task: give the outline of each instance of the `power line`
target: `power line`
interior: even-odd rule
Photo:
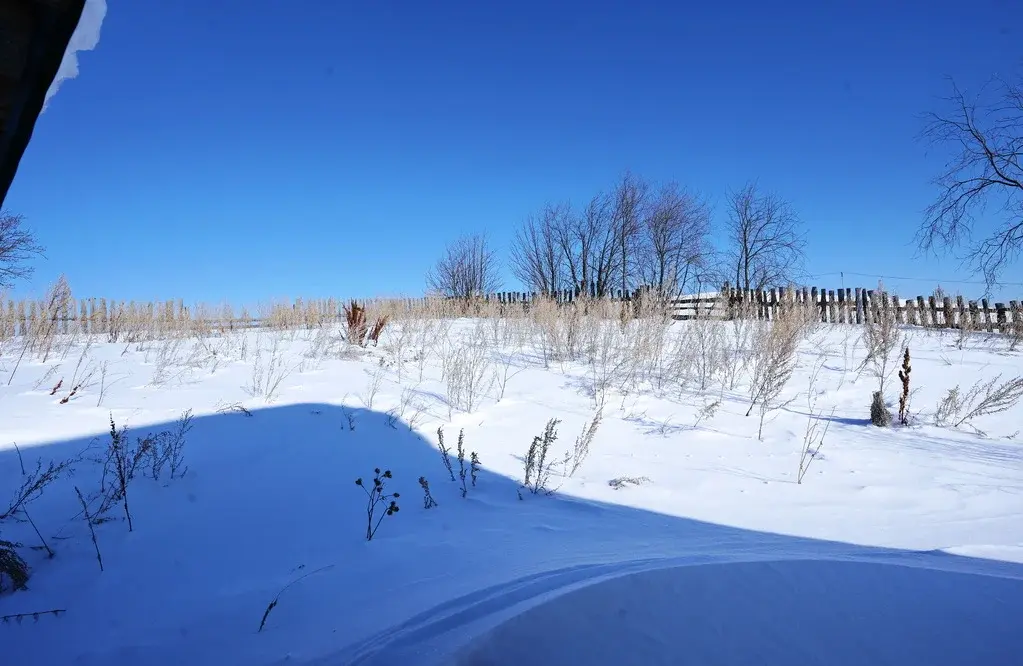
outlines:
[[[807,276],[813,278],[835,276],[839,276],[844,274],[862,277],[868,277],[893,280],[918,281],[923,282],[954,284],[987,285],[985,281],[956,280],[932,278],[916,278],[912,277],[857,273],[858,272],[843,271],[845,272],[832,272],[816,274]],[[1023,282],[999,282],[996,286],[1023,286]]]

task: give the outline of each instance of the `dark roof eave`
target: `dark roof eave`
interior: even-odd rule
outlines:
[[[24,62],[20,74],[0,75],[0,208],[2,206],[33,132],[44,103],[46,93],[53,81],[84,8],[85,0],[15,0],[0,13],[0,42],[7,42],[7,49],[20,49],[7,54],[17,53],[22,56],[8,62]]]

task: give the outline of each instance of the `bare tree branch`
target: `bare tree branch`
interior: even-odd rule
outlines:
[[[614,190],[612,220],[619,257],[619,287],[624,294],[630,290],[630,281],[634,276],[636,260],[635,254],[642,229],[642,221],[648,205],[649,183],[627,171],[621,178]]]
[[[667,183],[651,199],[644,218],[642,246],[638,261],[638,274],[643,283],[655,289],[660,296],[670,298],[679,295],[691,283],[697,281],[698,273],[706,266],[709,256],[710,210],[705,202],[683,189],[676,183]]]
[[[529,289],[551,297],[566,286],[566,255],[559,240],[573,225],[571,207],[567,204],[552,204],[548,203],[536,214],[528,217],[521,228],[517,231],[511,247],[511,264],[512,274]]]
[[[917,233],[917,244],[925,251],[961,249],[963,262],[984,278],[989,287],[995,284],[1003,270],[1017,258],[1023,245],[1023,86],[1002,80],[996,80],[970,98],[953,83],[953,94],[946,99],[949,109],[946,115],[930,112],[922,137],[935,146],[951,146],[955,153],[933,182],[938,188],[938,198],[926,209],[923,223]],[[974,239],[977,227],[990,222],[992,226],[981,233],[978,241]],[[978,220],[990,207],[996,209],[990,220]]]
[[[728,195],[727,257],[737,288],[759,290],[769,287],[785,285],[796,277],[803,264],[805,244],[801,224],[790,204],[773,194],[759,192],[756,182],[751,182]]]
[[[581,215],[563,218],[564,223],[554,228],[555,240],[563,256],[568,279],[579,293],[586,294],[591,292],[598,297],[608,296],[613,288],[621,257],[618,251],[616,230],[614,224],[612,198],[601,192],[590,200]]]
[[[42,255],[43,249],[36,242],[33,234],[23,226],[24,217],[10,213],[6,211],[0,211],[0,288],[12,286],[16,280],[29,278],[34,269],[26,263],[34,256]]]

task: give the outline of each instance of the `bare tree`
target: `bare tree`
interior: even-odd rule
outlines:
[[[675,183],[668,183],[652,198],[644,220],[642,249],[638,262],[638,274],[644,284],[651,286],[663,297],[675,297],[691,282],[697,280],[700,270],[705,264],[709,250],[707,241],[710,230],[710,211],[706,203]]]
[[[617,239],[613,216],[613,202],[607,194],[599,193],[590,200],[580,216],[572,216],[566,219],[564,224],[555,228],[555,237],[564,258],[567,274],[573,285],[581,293],[589,293],[592,285],[592,293],[598,297],[607,296],[613,288],[621,256],[617,249]]]
[[[36,243],[34,235],[27,229],[23,225],[24,220],[23,216],[0,210],[0,288],[11,287],[16,280],[29,278],[34,269],[26,263],[32,256],[42,254],[42,248]]]
[[[1022,81],[1015,83],[998,80],[982,89],[979,95],[968,98],[953,82],[953,94],[946,100],[949,108],[946,115],[930,113],[923,137],[933,145],[953,147],[954,154],[934,181],[939,191],[936,201],[926,209],[924,221],[917,234],[917,241],[922,250],[949,249],[965,246],[962,261],[984,277],[989,286],[995,284],[1003,269],[1014,261],[1023,247],[1023,87]],[[1000,211],[990,220],[993,224],[978,241],[971,239],[978,221],[976,216],[988,208],[991,203]]]
[[[759,290],[772,285],[781,285],[790,282],[803,265],[805,244],[799,219],[790,204],[773,194],[760,192],[756,182],[752,182],[729,194],[728,199],[727,257],[737,288]]]
[[[649,183],[627,171],[621,178],[614,190],[612,220],[619,256],[619,270],[620,288],[623,294],[629,291],[630,280],[634,275],[635,255],[642,228],[642,221],[648,201]]]
[[[427,283],[430,288],[447,296],[468,301],[496,291],[500,286],[497,258],[490,246],[486,236],[475,234],[461,237],[446,247],[444,255],[427,275]]]
[[[567,204],[554,204],[548,203],[536,214],[528,217],[521,228],[517,231],[511,247],[511,266],[513,275],[526,287],[541,294],[553,296],[565,286],[565,254],[558,240],[573,225],[571,207]]]

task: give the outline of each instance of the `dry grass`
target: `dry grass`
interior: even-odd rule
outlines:
[[[408,338],[417,338],[412,333],[425,327],[425,322],[472,317],[484,318],[493,324],[493,339],[505,346],[514,340],[519,346],[527,335],[536,340],[546,364],[578,360],[587,353],[587,332],[592,338],[593,328],[587,321],[617,319],[624,324],[637,321],[649,324],[664,319],[669,305],[647,295],[635,302],[579,299],[569,306],[544,297],[508,304],[492,299],[467,301],[435,297],[346,300],[335,298],[280,300],[259,305],[254,312],[225,303],[187,305],[179,299],[143,303],[99,298],[75,298],[66,279],[61,277],[40,300],[0,301],[0,343],[17,338],[26,343],[26,354],[41,361],[66,353],[69,345],[84,336],[104,336],[111,343],[120,343],[144,350],[152,342],[175,338],[210,340],[248,329],[259,328],[285,333],[294,341],[302,330],[312,332],[336,325],[341,333],[355,333],[356,343],[388,339],[388,324],[412,324]],[[745,351],[752,329],[748,322],[757,321],[757,303],[747,302],[714,305],[706,319],[718,319],[728,310],[738,348]],[[984,325],[978,312],[971,311],[947,324],[942,306],[943,292],[937,291],[938,321],[928,325],[956,327],[960,345]],[[1023,336],[1023,316],[1007,310],[1003,331],[1009,337]],[[816,307],[793,304],[815,318]],[[645,346],[659,342],[656,334],[641,345]],[[741,352],[735,360],[740,367],[745,363]],[[436,337],[431,330],[424,337]]]
[[[270,403],[276,399],[290,374],[314,371],[330,360],[356,358],[369,354],[382,357],[401,385],[414,384],[439,371],[450,411],[472,411],[483,401],[500,400],[514,375],[536,365],[581,376],[597,411],[642,392],[701,394],[704,402],[722,399],[725,392],[746,393],[762,413],[776,408],[794,362],[791,350],[822,324],[820,308],[784,292],[781,307],[762,320],[762,305],[752,300],[707,300],[687,322],[673,321],[673,305],[646,294],[634,301],[579,298],[568,304],[542,297],[508,304],[496,298],[467,301],[440,298],[340,299],[299,299],[266,303],[251,310],[222,303],[187,305],[180,300],[143,303],[74,298],[67,281],[61,278],[40,301],[0,302],[0,342],[9,384],[25,358],[49,365],[36,389],[49,390],[63,380],[57,400],[95,399],[99,405],[110,382],[106,360],[94,360],[95,341],[123,345],[123,353],[142,353],[153,370],[153,385],[190,381],[196,375],[243,361],[252,368],[245,389]],[[848,325],[849,340],[864,343],[855,364],[868,354],[863,368],[876,377],[881,389],[896,367],[907,333],[887,309],[880,309],[862,327]],[[1015,334],[1019,327],[1006,325],[1004,333]],[[968,318],[967,329],[978,323],[977,317]],[[301,362],[291,363],[295,349]],[[846,344],[846,363],[853,362]]]

